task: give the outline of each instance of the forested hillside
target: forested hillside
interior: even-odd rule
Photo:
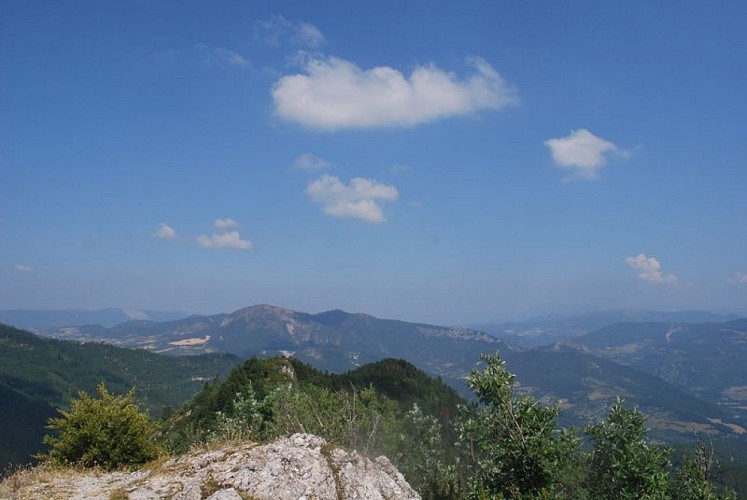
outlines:
[[[401,419],[415,404],[426,414],[437,416],[442,426],[447,427],[456,415],[458,405],[467,403],[456,391],[437,379],[431,377],[405,360],[387,359],[365,365],[361,368],[340,374],[322,372],[296,359],[276,358],[265,359],[251,358],[234,369],[226,379],[206,386],[171,419],[170,434],[183,434],[179,439],[195,439],[189,433],[206,436],[219,424],[218,412],[229,416],[235,409],[237,395],[253,394],[258,401],[266,399],[275,391],[291,382],[296,385],[298,389],[316,394],[319,403],[325,395],[345,393],[357,397],[371,389],[370,395],[395,404],[388,408]]]
[[[154,416],[159,416],[165,408],[178,408],[207,382],[218,376],[225,376],[240,360],[233,355],[218,354],[190,357],[167,357],[140,350],[131,350],[103,344],[81,344],[44,338],[0,323],[0,422],[0,467],[13,463],[27,463],[32,453],[39,450],[47,419],[57,414],[55,407],[63,407],[80,391],[93,392],[97,385],[103,381],[114,393],[123,393],[136,386],[138,402]]]

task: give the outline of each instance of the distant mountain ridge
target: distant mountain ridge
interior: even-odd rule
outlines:
[[[223,352],[245,357],[256,355],[292,355],[305,362],[334,371],[344,371],[387,357],[407,359],[429,372],[457,379],[471,368],[482,353],[513,350],[512,346],[483,332],[459,327],[445,327],[378,318],[360,313],[353,314],[338,310],[311,314],[269,305],[256,305],[240,309],[232,313],[207,316],[194,316],[167,322],[131,321],[109,328],[98,325],[58,328],[46,331],[46,335],[66,340],[107,342],[124,347],[140,348],[159,353],[177,355]]]
[[[714,323],[621,323],[602,328],[584,336],[562,342],[560,344],[652,374],[702,399],[719,405],[723,408],[730,410],[733,416],[747,420],[747,319],[738,319],[733,321]]]
[[[26,330],[36,332],[60,327],[90,325],[98,324],[107,327],[111,327],[124,322],[135,320],[169,321],[186,317],[189,313],[179,312],[170,312],[130,309],[125,308],[109,308],[97,310],[34,310],[16,309],[0,310],[0,323],[10,325]]]
[[[483,323],[470,326],[522,347],[537,347],[551,344],[559,340],[582,336],[604,327],[619,323],[638,323],[651,322],[674,323],[710,323],[734,320],[743,317],[735,314],[721,314],[708,311],[679,311],[629,310],[607,310],[566,316],[562,315],[554,315],[540,316],[524,321],[500,323]]]

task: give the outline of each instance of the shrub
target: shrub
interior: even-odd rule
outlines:
[[[600,498],[665,498],[669,482],[670,452],[668,448],[652,444],[648,439],[644,424],[646,419],[645,415],[636,409],[626,409],[618,398],[604,421],[587,426],[586,432],[593,440],[594,444],[590,459],[589,485],[591,492]]]
[[[134,401],[134,389],[121,396],[112,396],[102,382],[97,388],[98,398],[92,397],[83,391],[79,392],[78,398],[71,401],[69,410],[58,409],[61,417],[51,418],[47,427],[57,433],[50,435],[46,435],[43,441],[50,446],[49,452],[36,457],[56,465],[76,465],[86,467],[98,466],[108,470],[123,467],[141,465],[157,456],[160,449],[150,440],[156,428],[146,414],[141,412]]]
[[[464,497],[457,473],[456,463],[451,463],[447,450],[444,445],[442,426],[437,418],[423,412],[417,404],[413,404],[412,409],[406,414],[404,432],[399,435],[399,448],[396,460],[397,467],[405,476],[408,481],[421,495],[424,500],[456,499]]]
[[[569,476],[569,468],[575,464],[580,441],[572,429],[556,430],[558,408],[545,406],[527,394],[514,394],[515,376],[506,369],[504,361],[497,354],[480,358],[486,364],[483,370],[472,370],[467,382],[481,404],[474,413],[465,411],[465,416],[458,421],[459,445],[464,453],[464,459],[471,469],[469,484],[470,496],[477,498],[551,496],[557,496],[568,487],[560,480]]]

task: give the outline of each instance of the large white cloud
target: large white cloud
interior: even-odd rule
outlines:
[[[629,153],[611,142],[596,136],[586,129],[579,129],[571,132],[569,136],[545,141],[544,144],[550,148],[553,160],[558,167],[572,170],[574,177],[589,179],[596,178],[598,170],[606,164],[608,154],[616,154],[624,157]]]
[[[655,257],[648,257],[642,253],[635,256],[627,257],[625,262],[631,267],[638,271],[638,276],[643,280],[656,283],[673,283],[677,282],[677,278],[675,275],[671,274],[666,275],[661,272],[661,264]]]
[[[24,273],[29,273],[33,272],[33,268],[31,265],[23,264],[19,264],[14,266],[14,269],[19,272]]]
[[[309,184],[306,191],[311,199],[323,205],[325,214],[335,217],[343,217],[354,218],[369,222],[378,223],[386,220],[383,211],[377,201],[393,201],[397,199],[399,194],[396,187],[365,178],[355,178],[351,180],[350,185],[346,185],[334,176],[324,175]]]
[[[417,67],[408,78],[396,69],[385,66],[364,70],[351,62],[335,57],[320,58],[308,57],[302,73],[284,76],[277,81],[272,90],[276,116],[310,128],[328,130],[382,127],[408,127],[450,116],[472,114],[483,109],[498,109],[518,102],[517,91],[503,79],[491,65],[481,58],[472,58],[468,62],[474,72],[463,79],[432,65]]]
[[[747,285],[747,273],[737,272],[736,271],[731,279],[730,277],[730,281],[735,284]]]
[[[158,228],[155,232],[151,233],[151,236],[158,239],[171,240],[177,237],[176,231],[171,227],[164,223],[161,223]]]
[[[232,231],[221,234],[202,235],[197,238],[197,241],[199,245],[205,248],[221,248],[247,250],[252,249],[254,245],[250,240],[242,240],[238,231]]]

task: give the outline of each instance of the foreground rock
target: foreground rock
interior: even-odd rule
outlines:
[[[266,445],[247,444],[220,448],[212,451],[192,453],[168,461],[150,470],[108,473],[57,471],[28,471],[6,481],[1,491],[2,496],[8,495],[12,498],[108,499],[113,498],[144,499],[167,498],[188,500],[205,498],[216,500],[251,498],[264,499],[414,499],[420,498],[385,456],[371,461],[355,452],[350,452],[328,445],[322,438],[307,434],[296,434]]]

